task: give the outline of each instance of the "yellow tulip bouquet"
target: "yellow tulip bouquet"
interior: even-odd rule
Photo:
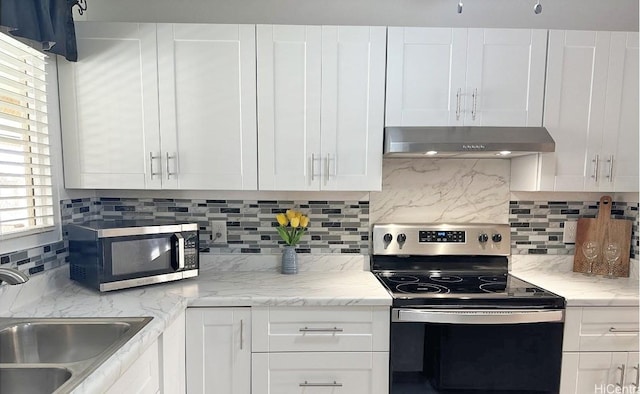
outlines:
[[[276,228],[279,234],[288,246],[295,246],[300,240],[300,239],[306,230],[309,223],[309,218],[300,212],[292,210],[287,210],[286,213],[280,213],[275,216],[279,224]]]

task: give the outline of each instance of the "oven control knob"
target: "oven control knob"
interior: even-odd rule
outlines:
[[[391,234],[387,233],[385,235],[384,233],[383,239],[385,243],[389,243],[391,242],[393,238]]]
[[[403,233],[399,234],[398,234],[397,238],[397,242],[401,244],[405,242],[406,240],[406,235]]]
[[[492,235],[492,241],[497,243],[502,241],[502,235],[498,233],[496,233]]]
[[[483,233],[478,236],[478,241],[481,243],[486,243],[488,240],[488,235],[485,233]]]

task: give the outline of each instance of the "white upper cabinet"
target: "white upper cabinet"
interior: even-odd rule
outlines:
[[[518,186],[514,190],[579,191],[608,191],[627,192],[638,191],[638,107],[638,33],[579,31],[549,31],[549,41],[544,123],[556,142],[555,154],[540,154],[534,161],[527,158],[512,159],[512,178],[518,177]],[[536,178],[524,182],[527,167],[536,166]],[[530,161],[529,165],[513,165]]]
[[[80,57],[77,63],[60,61],[60,88],[66,188],[147,189],[198,189],[257,190],[257,148],[255,88],[255,29],[254,25],[144,24],[87,22],[77,23],[76,32]]]
[[[541,126],[542,120],[547,34],[546,30],[506,29],[418,28],[389,27],[388,36],[386,126]]]
[[[93,22],[89,23],[76,23],[76,35],[80,61],[75,63],[60,59],[58,64],[64,162],[65,187],[70,188],[152,189],[161,187],[160,176],[151,173],[159,173],[161,164],[158,155],[160,149],[156,49],[156,30],[154,24],[106,23]]]
[[[254,25],[170,24],[161,24],[157,26],[160,122],[163,162],[163,186],[175,189],[208,189],[257,190],[257,163],[255,29]]]
[[[602,136],[602,147],[600,153],[606,164],[600,177],[603,181],[598,186],[599,190],[622,192],[638,192],[639,188],[639,156],[638,152],[639,140],[639,110],[640,106],[639,97],[639,46],[638,33],[612,32],[611,40],[604,120],[604,132]]]
[[[430,125],[437,126],[462,125],[464,120],[463,109],[465,105],[465,85],[467,34],[466,29],[437,28],[410,28],[388,27],[387,85],[386,126],[419,126]]]
[[[380,190],[381,182],[384,94],[385,27],[313,26],[276,26],[258,25],[257,30],[257,66],[258,72],[259,190]]]
[[[321,160],[319,151],[320,143],[321,67],[321,26],[275,26],[257,25],[257,76],[259,147],[259,190],[317,190],[319,186]]]

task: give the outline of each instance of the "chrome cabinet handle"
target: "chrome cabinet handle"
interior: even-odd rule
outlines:
[[[461,110],[461,88],[459,88],[456,95],[456,99],[457,103],[456,108],[456,120],[460,120]]]
[[[242,351],[243,347],[243,319],[241,319],[240,322],[240,348]]]
[[[170,156],[168,152],[166,154],[166,163],[167,179],[170,179],[171,176],[173,176],[177,175],[177,171],[172,173],[171,171],[170,173],[170,167],[169,163],[170,159],[176,159],[178,155]]]
[[[592,177],[596,183],[598,181],[599,163],[599,155],[595,155],[595,157],[592,161],[593,164],[594,162],[593,174],[590,176]]]
[[[640,328],[632,329],[618,329],[614,327],[610,327],[609,330],[609,332],[616,333],[638,333],[640,332]]]
[[[613,155],[611,155],[607,162],[609,165],[608,173],[607,177],[610,183],[613,183]]]
[[[301,332],[342,332],[345,331],[341,328],[334,327],[332,328],[313,328],[306,327],[298,329]]]
[[[154,157],[153,152],[149,152],[150,160],[150,176],[152,180],[154,176],[158,175],[162,175],[162,173],[161,172],[155,173],[153,169],[153,161],[160,158],[160,156],[155,156]]]
[[[328,182],[330,177],[330,165],[331,155],[328,153],[327,152],[326,159],[325,168],[326,172],[325,179],[325,186]]]
[[[334,381],[331,383],[311,383],[305,380],[304,383],[299,383],[300,388],[301,387],[341,387],[344,385],[341,383],[337,383],[339,382]]]
[[[314,181],[315,177],[315,155],[313,152],[311,155],[311,180]]]
[[[636,392],[640,385],[640,364],[635,364],[637,365],[632,368],[636,370],[636,376],[635,383],[633,383],[630,385],[634,386]]]
[[[616,386],[622,388],[624,383],[625,369],[625,364],[622,364],[621,366],[616,369],[621,371],[620,376],[620,383],[616,382]]]
[[[472,111],[472,120],[476,120],[477,111],[477,107],[478,89],[476,88],[475,87],[474,92],[472,95],[473,100]]]

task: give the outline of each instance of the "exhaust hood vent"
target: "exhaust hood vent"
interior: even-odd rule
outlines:
[[[384,137],[384,157],[463,158],[507,158],[542,152],[555,152],[555,142],[545,127],[386,127]]]

